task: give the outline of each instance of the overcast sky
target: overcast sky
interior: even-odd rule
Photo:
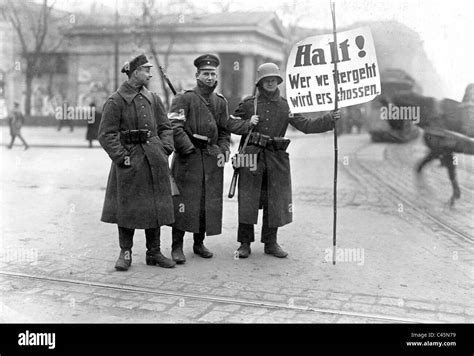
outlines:
[[[366,0],[336,0],[336,13],[338,26],[349,26],[356,21],[375,20],[396,20],[418,32],[424,44],[425,50],[446,85],[443,91],[447,97],[457,100],[461,100],[466,84],[474,82],[473,24],[471,0]],[[277,11],[284,22],[291,18],[298,18],[302,27],[332,28],[329,0],[232,0],[217,1],[187,0],[203,10],[216,11],[221,3],[230,3],[230,11],[265,11],[272,10]],[[117,2],[123,13],[140,13],[142,0],[58,0],[57,7],[69,10],[80,8],[89,9],[92,3],[98,3],[114,8]],[[168,0],[154,0],[160,5],[166,4]]]

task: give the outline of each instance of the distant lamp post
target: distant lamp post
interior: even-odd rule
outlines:
[[[0,70],[0,98],[4,98],[5,96],[5,75],[3,70]]]
[[[115,21],[114,42],[114,59],[115,63],[114,68],[115,71],[114,76],[115,81],[114,79],[115,86],[114,91],[118,89],[119,85],[119,37],[118,33],[119,27],[119,21],[118,4],[118,0],[116,0],[115,3]]]

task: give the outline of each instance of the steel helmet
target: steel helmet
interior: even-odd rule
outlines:
[[[278,66],[276,64],[272,63],[265,63],[261,65],[260,65],[257,70],[257,79],[255,83],[257,85],[263,78],[270,77],[277,77],[278,79],[278,84],[280,84],[284,81],[280,74],[280,70]]]

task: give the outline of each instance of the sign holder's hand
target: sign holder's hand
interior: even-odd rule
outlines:
[[[254,127],[258,124],[260,117],[259,119],[259,115],[252,115],[252,117],[250,119],[250,124],[253,128]]]

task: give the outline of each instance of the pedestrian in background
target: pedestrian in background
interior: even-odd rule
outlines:
[[[174,196],[175,223],[172,229],[172,259],[178,263],[185,263],[186,259],[183,250],[183,238],[186,232],[192,232],[194,241],[193,248],[194,253],[204,258],[210,258],[214,255],[204,244],[205,236],[221,234],[222,225],[223,191],[223,170],[222,157],[228,157],[230,142],[230,135],[227,131],[228,108],[227,101],[222,95],[214,92],[217,85],[217,68],[220,62],[218,58],[211,54],[205,54],[195,59],[194,64],[197,69],[196,76],[197,84],[194,88],[176,96],[171,105],[169,117],[173,126],[176,153],[172,163],[172,173],[180,191],[180,195]]]
[[[300,114],[291,114],[286,98],[281,97],[278,85],[283,82],[278,66],[273,63],[265,63],[258,67],[256,84],[258,95],[249,97],[242,101],[228,122],[228,127],[231,132],[242,136],[243,141],[253,127],[244,155],[257,155],[257,167],[239,167],[240,172],[238,184],[238,207],[239,221],[237,239],[241,244],[237,251],[240,258],[247,258],[251,252],[250,244],[254,241],[254,226],[257,222],[259,209],[263,209],[263,220],[261,236],[261,241],[264,245],[264,253],[281,258],[287,257],[287,253],[277,244],[277,234],[278,228],[292,222],[292,198],[289,154],[285,151],[291,141],[284,137],[288,128],[288,124],[305,133],[320,133],[333,129],[335,121],[340,118],[340,110],[319,118],[308,118]],[[257,102],[255,113],[255,99]]]
[[[175,266],[175,262],[163,255],[160,249],[160,226],[173,224],[174,220],[173,205],[169,175],[168,157],[173,151],[173,131],[162,102],[156,94],[149,91],[147,86],[152,76],[150,71],[152,66],[144,55],[140,55],[122,67],[122,72],[127,74],[128,80],[122,84],[118,90],[108,98],[104,106],[99,131],[99,142],[112,160],[101,220],[105,222],[118,224],[120,255],[114,267],[120,271],[127,271],[132,262],[132,254],[133,238],[135,229],[145,229],[146,243],[146,264],[169,268]]]
[[[11,141],[7,147],[10,149],[12,148],[16,137],[19,137],[23,144],[26,151],[29,147],[26,141],[23,137],[21,133],[21,129],[25,121],[25,118],[23,114],[20,109],[20,103],[17,101],[14,102],[14,107],[11,114],[8,119],[10,129]]]
[[[89,148],[93,148],[93,142],[94,140],[98,140],[98,132],[100,124],[101,118],[101,114],[97,109],[95,102],[90,103],[90,117],[94,120],[88,121],[87,131],[86,134],[86,138],[89,142]]]

